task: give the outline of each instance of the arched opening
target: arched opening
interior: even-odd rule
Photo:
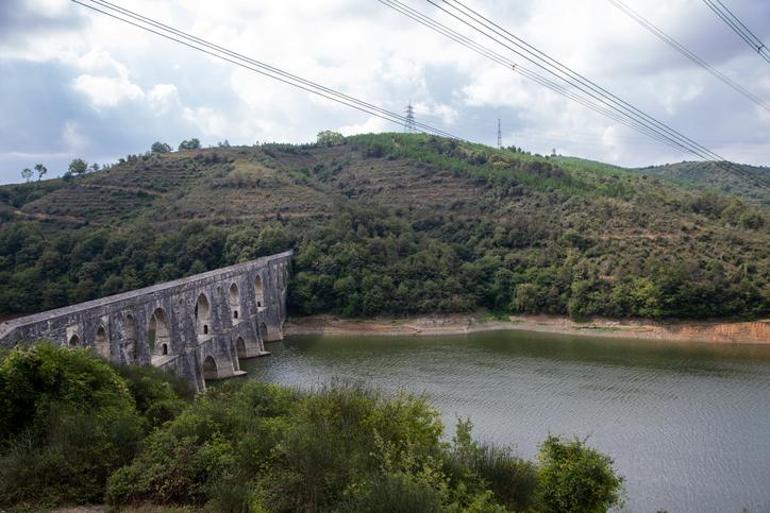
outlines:
[[[256,305],[258,309],[265,307],[264,298],[264,293],[263,289],[262,282],[260,275],[257,275],[255,281],[255,295]]]
[[[67,344],[71,347],[75,347],[79,345],[80,345],[80,340],[78,336],[79,335],[73,334],[69,339]]]
[[[198,335],[208,335],[209,329],[211,310],[210,304],[205,294],[201,293],[198,297],[195,308],[195,315]]]
[[[172,348],[170,339],[170,335],[167,317],[165,312],[162,308],[158,308],[154,312],[151,317],[148,328],[148,341],[152,355],[167,355],[172,353]]]
[[[107,335],[105,327],[101,325],[97,328],[94,341],[97,354],[101,357],[105,359],[109,359],[110,355],[110,344]]]
[[[247,356],[245,342],[243,338],[239,337],[236,341],[236,350],[238,358],[246,358]]]
[[[207,356],[203,362],[202,368],[204,380],[210,380],[218,378],[218,371],[216,362],[212,356]]]
[[[137,332],[136,321],[132,314],[126,314],[124,321],[124,341],[125,355],[129,362],[135,361],[137,358]]]
[[[229,303],[232,314],[232,318],[236,321],[239,317],[240,305],[240,296],[238,288],[236,283],[232,283],[229,290]]]
[[[262,341],[267,341],[268,331],[267,327],[265,323],[261,323],[259,327],[259,330]]]

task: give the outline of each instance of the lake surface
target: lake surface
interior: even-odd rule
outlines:
[[[244,369],[256,379],[308,389],[335,378],[366,383],[390,391],[402,389],[425,394],[439,410],[451,435],[457,416],[472,418],[476,438],[515,446],[518,454],[530,459],[548,433],[587,437],[589,444],[614,457],[617,470],[626,477],[627,502],[623,511],[653,513],[662,509],[672,513],[739,513],[744,507],[753,513],[770,513],[770,346],[722,346],[564,336],[514,331],[431,337],[295,337],[268,345],[271,357],[241,362]]]

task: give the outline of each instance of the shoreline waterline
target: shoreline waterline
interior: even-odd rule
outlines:
[[[577,336],[623,338],[662,341],[725,344],[770,344],[770,320],[739,322],[720,321],[658,322],[643,320],[616,320],[597,318],[582,322],[574,321],[566,317],[538,315],[509,316],[506,320],[492,319],[479,315],[450,314],[402,318],[349,319],[328,315],[322,315],[288,318],[285,327],[285,336],[308,335],[362,336],[416,336],[459,335],[490,331],[525,331]]]

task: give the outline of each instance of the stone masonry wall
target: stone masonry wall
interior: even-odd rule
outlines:
[[[120,364],[147,364],[170,369],[191,382],[197,390],[205,390],[205,380],[222,378],[242,374],[237,360],[267,354],[263,342],[283,339],[283,324],[286,318],[286,298],[291,251],[189,277],[87,302],[15,319],[0,324],[0,346],[6,347],[46,340],[58,345],[92,347],[100,356]]]

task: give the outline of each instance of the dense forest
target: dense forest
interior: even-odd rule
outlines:
[[[452,441],[446,440],[438,412],[422,398],[403,394],[389,397],[359,386],[334,384],[312,391],[299,391],[249,380],[228,382],[194,398],[179,380],[151,367],[113,367],[88,350],[39,345],[0,353],[0,510],[16,513],[47,510],[58,505],[110,504],[111,511],[133,511],[134,506],[145,512],[256,513],[599,513],[621,504],[623,479],[615,473],[611,459],[579,441],[548,436],[540,446],[537,462],[520,459],[509,448],[479,443],[472,438],[471,422],[460,418]]]
[[[52,308],[167,280],[290,248],[296,249],[289,300],[292,314],[334,313],[347,316],[406,315],[440,312],[547,313],[582,318],[593,316],[663,318],[755,317],[770,314],[770,213],[761,202],[705,188],[711,168],[705,166],[698,186],[579,159],[531,155],[515,148],[497,149],[420,134],[383,134],[333,138],[326,134],[314,145],[264,144],[246,147],[197,148],[132,155],[100,170],[0,188],[0,315],[15,315]],[[768,193],[757,184],[756,198]]]

